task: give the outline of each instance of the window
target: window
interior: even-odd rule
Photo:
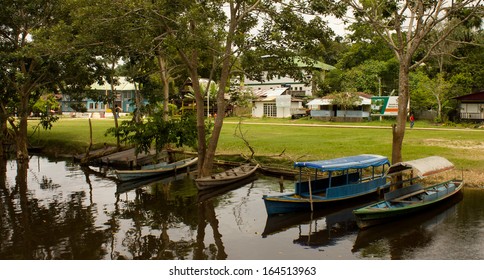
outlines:
[[[275,103],[264,103],[263,106],[263,112],[264,116],[269,117],[277,117],[277,108]]]

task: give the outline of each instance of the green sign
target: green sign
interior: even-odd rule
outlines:
[[[372,97],[371,100],[371,115],[396,116],[398,113],[398,97],[396,96],[379,96],[377,97]]]

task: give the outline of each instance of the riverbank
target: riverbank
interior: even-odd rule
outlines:
[[[308,124],[306,120],[288,120],[248,119],[241,123],[245,139],[255,152],[254,159],[268,166],[273,166],[279,168],[291,169],[293,161],[310,160],[316,160],[324,158],[332,158],[364,153],[380,154],[391,158],[392,133],[388,122],[381,123],[377,122],[358,124],[313,122]],[[417,122],[415,129],[408,129],[406,133],[402,152],[405,160],[409,160],[434,155],[439,155],[447,158],[454,163],[459,173],[464,174],[464,178],[470,185],[484,186],[484,129],[433,127]],[[31,136],[31,144],[42,149],[42,153],[54,156],[71,156],[75,154],[84,153],[89,145],[89,121],[85,119],[62,119],[56,122],[51,131],[40,131]],[[242,160],[250,157],[250,151],[238,133],[238,119],[233,118],[225,120],[217,150],[218,158],[226,160]],[[92,119],[93,137],[93,149],[116,145],[115,137],[105,135],[105,131],[114,125],[114,121],[107,119]],[[190,148],[184,151],[193,152]]]

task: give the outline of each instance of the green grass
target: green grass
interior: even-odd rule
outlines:
[[[283,150],[287,159],[294,160],[312,160],[337,157],[365,153],[379,154],[391,157],[392,139],[391,129],[373,128],[304,127],[299,126],[261,125],[242,124],[242,131],[246,133],[246,138],[254,149],[257,155],[279,155]],[[402,153],[405,160],[413,159],[433,155],[439,155],[447,158],[452,161],[458,166],[465,168],[483,168],[484,156],[484,130],[431,130],[407,129]],[[222,153],[249,153],[242,140],[233,136],[237,124],[225,123],[218,151]]]
[[[309,160],[324,159],[366,153],[380,154],[391,157],[392,135],[390,121],[381,122],[353,123],[331,123],[312,120],[293,120],[263,119],[244,119],[242,129],[249,144],[254,148],[256,157],[264,162],[284,162],[287,167],[287,162],[298,160]],[[456,164],[458,168],[476,170],[482,174],[484,158],[484,129],[448,129],[442,130],[424,129],[432,126],[417,122],[414,130],[407,129],[404,141],[403,158],[407,160],[433,155],[439,155],[447,158]],[[59,119],[50,131],[41,131],[35,134],[31,141],[32,145],[42,145],[52,152],[72,154],[84,152],[89,144],[89,123],[87,119]],[[229,118],[225,121],[216,154],[233,155],[250,155],[250,151],[239,137],[234,136],[239,118]],[[104,136],[105,131],[109,128],[114,126],[114,121],[107,119],[92,119],[94,148],[101,147],[106,143],[114,146],[116,142],[113,137]],[[31,121],[30,125],[35,125],[37,121]],[[336,127],[340,125],[345,127]]]
[[[43,146],[49,152],[63,154],[75,154],[84,152],[89,145],[90,138],[89,123],[89,119],[59,119],[53,126],[51,130],[37,130],[32,136],[30,142],[33,146]],[[116,145],[116,141],[114,137],[104,135],[107,129],[114,126],[114,120],[105,119],[99,120],[92,119],[93,135],[93,147],[98,148],[103,147],[105,142],[108,145]],[[29,125],[32,129],[38,122],[34,120],[29,121]]]

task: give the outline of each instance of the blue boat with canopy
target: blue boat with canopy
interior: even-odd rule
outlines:
[[[264,195],[263,197],[268,215],[280,214],[298,211],[312,211],[319,208],[330,207],[331,204],[348,202],[361,199],[368,196],[374,195],[374,196],[389,185],[385,176],[385,167],[390,166],[389,158],[379,155],[362,154],[360,155],[338,158],[329,160],[325,160],[302,162],[295,162],[293,166],[299,168],[299,178],[295,185],[294,192],[285,194],[275,195]]]

